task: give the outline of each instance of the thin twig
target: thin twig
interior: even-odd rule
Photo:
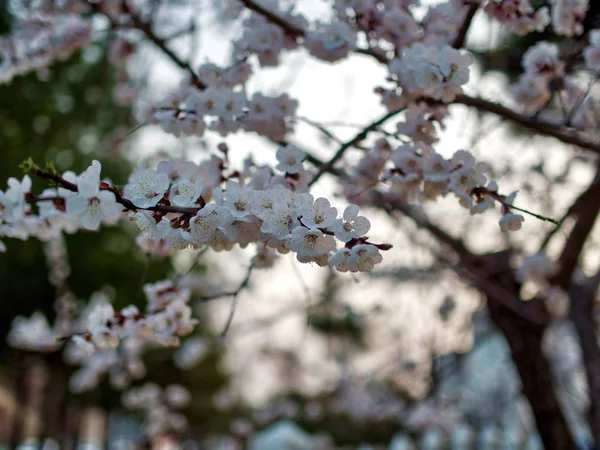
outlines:
[[[252,263],[248,268],[245,277],[236,290],[231,294],[232,298],[230,310],[227,321],[224,328],[220,334],[221,339],[225,337],[232,323],[237,305],[237,301],[239,294],[249,283],[252,272],[255,266]]]
[[[341,139],[331,133],[324,125],[302,116],[298,116],[297,119],[315,128],[327,137],[332,140],[341,145],[343,142]]]
[[[167,47],[167,40],[159,37],[155,33],[150,22],[145,21],[131,9],[127,1],[122,1],[121,4],[124,11],[130,18],[132,28],[136,29],[142,32],[147,39],[153,43],[175,64],[188,72],[196,86],[201,89],[207,88],[200,80],[198,76],[191,66],[180,58],[176,53]],[[112,27],[122,27],[122,24],[117,23],[110,15],[104,12],[100,3],[88,1],[87,3],[94,12],[103,14],[110,22]]]
[[[193,215],[197,214],[203,207],[181,207],[169,205],[163,205],[159,204],[153,207],[143,208],[136,206],[130,199],[124,198],[117,187],[101,184],[99,189],[111,192],[115,195],[116,202],[122,205],[125,209],[130,211],[145,210],[154,212],[175,213]],[[31,172],[38,177],[53,181],[63,188],[73,192],[78,192],[78,188],[76,184],[68,181],[61,177],[58,173],[48,172],[38,168],[34,168]],[[65,198],[59,196],[43,197],[31,196],[26,199],[30,203],[36,203],[42,201],[55,201],[59,200],[66,201]]]
[[[565,122],[565,126],[570,126],[573,118],[583,104],[585,100],[589,94],[593,86],[599,79],[599,75],[597,75],[591,79],[589,83],[585,92],[571,110],[568,115]]]
[[[476,108],[482,111],[488,112],[499,116],[537,132],[537,133],[553,137],[567,144],[572,144],[591,151],[595,153],[600,153],[600,142],[587,139],[577,132],[568,131],[559,126],[533,118],[527,117],[511,109],[497,103],[463,94],[458,94],[452,103],[461,104]],[[432,100],[423,99],[431,103]]]
[[[401,112],[403,110],[397,110],[395,111],[388,112],[380,118],[365,127],[350,140],[342,144],[338,150],[331,159],[321,166],[314,177],[309,183],[309,187],[315,184],[324,173],[329,172],[333,169],[336,162],[341,159],[347,149],[348,149],[366,138],[370,132],[375,131],[380,126],[388,120]]]
[[[210,248],[207,244],[203,249],[199,251],[194,260],[194,261],[187,271],[183,273],[178,275],[176,279],[176,284],[178,283],[193,271],[199,264],[201,260],[204,255]]]
[[[560,222],[552,218],[544,216],[516,206],[512,204],[509,204],[505,202],[499,202],[503,205],[508,208],[516,210],[523,213],[531,216],[539,220],[552,223],[553,224],[558,226]]]

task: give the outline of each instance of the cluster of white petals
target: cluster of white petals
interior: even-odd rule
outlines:
[[[160,125],[165,132],[178,136],[191,136],[202,137],[208,129],[225,136],[241,130],[258,133],[275,141],[281,141],[287,133],[292,130],[298,102],[287,95],[267,96],[257,92],[250,96],[243,87],[251,74],[250,64],[244,62],[240,62],[228,68],[221,68],[213,64],[208,63],[199,67],[198,76],[201,86],[195,80],[187,78],[182,82],[178,90],[170,95],[158,106],[154,107],[145,105],[138,110],[137,118],[142,123]]]
[[[552,0],[552,10],[551,17],[554,30],[557,34],[564,35],[570,37],[580,35],[583,31],[583,27],[582,22],[586,15],[589,4],[589,0]]]
[[[95,230],[102,224],[114,224],[129,211],[128,216],[144,237],[146,249],[154,247],[161,252],[166,248],[177,249],[211,247],[215,250],[229,250],[236,244],[245,247],[252,243],[262,245],[259,249],[264,255],[265,246],[281,253],[295,252],[298,260],[305,263],[314,262],[322,266],[327,265],[330,256],[336,252],[339,243],[349,249],[358,244],[370,246],[373,264],[381,262],[379,250],[385,248],[368,242],[365,235],[369,228],[367,219],[358,216],[357,207],[351,206],[341,219],[326,198],[315,198],[307,191],[312,175],[302,164],[304,155],[297,147],[290,145],[279,149],[277,171],[267,166],[257,166],[248,160],[243,170],[230,175],[222,158],[214,156],[199,164],[181,160],[162,161],[155,169],[137,167],[122,190],[100,179],[101,165],[97,160],[79,176],[69,173],[54,177],[65,186],[50,196],[35,197],[30,191],[31,183],[27,176],[21,183],[11,178],[7,192],[0,194],[0,224],[0,237],[54,236],[64,230],[64,224],[69,224],[70,230],[80,228]],[[26,217],[29,224],[38,223],[33,233],[21,225]],[[42,204],[36,215],[30,203]],[[371,270],[372,264],[365,264],[356,270]],[[130,324],[130,317],[121,312],[125,324]],[[138,311],[127,311],[133,318]]]
[[[499,21],[510,30],[520,35],[524,35],[533,31],[542,32],[550,22],[550,15],[548,7],[544,6],[536,10],[532,6],[529,0],[505,0],[501,1],[489,0],[484,3],[484,11],[491,17]]]
[[[83,19],[78,14],[47,14],[41,13],[30,21],[19,22],[16,27],[18,32],[0,37],[0,84],[9,83],[14,77],[37,71],[41,72],[56,60],[64,60],[91,42],[92,34],[92,25],[90,21]]]
[[[153,383],[146,383],[143,385],[129,390],[122,395],[122,403],[128,409],[141,412],[144,418],[144,430],[148,436],[153,436],[171,432],[179,432],[183,431],[189,426],[185,415],[177,411],[184,408],[190,403],[191,397],[191,393],[183,386],[175,384],[169,385],[163,389]]]
[[[18,316],[13,320],[11,329],[7,337],[8,343],[13,347],[26,350],[46,352],[57,350],[61,345],[59,339],[60,335],[50,326],[44,314],[40,312],[36,312],[28,318]]]
[[[469,81],[469,67],[473,61],[472,56],[466,53],[462,53],[448,45],[440,47],[416,43],[403,50],[402,57],[392,60],[389,64],[390,74],[396,79],[404,94],[409,97],[415,97],[424,96],[447,102],[454,100],[456,94],[462,93],[462,86]]]
[[[109,348],[116,348],[122,342],[130,339],[150,342],[162,345],[178,345],[180,336],[189,335],[198,321],[192,318],[192,310],[188,304],[192,293],[187,289],[181,288],[167,280],[154,284],[144,285],[144,291],[148,301],[146,311],[141,313],[136,306],[131,305],[119,311],[115,311],[110,303],[105,300],[91,303],[79,319],[79,330],[70,338],[87,355],[92,356],[98,349]]]
[[[272,23],[266,17],[254,12],[250,12],[243,22],[244,30],[242,36],[233,43],[234,50],[233,57],[237,60],[246,58],[250,55],[256,55],[261,66],[266,67],[278,66],[280,60],[281,53],[298,47],[297,37],[296,33],[289,33],[281,27]],[[293,2],[287,10],[281,10],[278,0],[259,1],[261,6],[297,29],[303,30],[309,25],[305,17],[293,11]]]
[[[13,321],[8,340],[12,347],[41,352],[50,352],[58,350],[66,340],[65,359],[70,363],[80,366],[69,381],[72,391],[79,392],[95,388],[105,375],[109,375],[111,383],[115,388],[122,388],[147,374],[142,355],[147,349],[156,346],[178,346],[181,337],[192,332],[197,322],[193,317],[190,305],[191,291],[175,284],[168,279],[160,282],[143,285],[147,300],[146,311],[141,311],[134,305],[127,306],[119,311],[115,310],[107,297],[100,293],[93,295],[87,306],[81,312],[66,336],[58,323],[51,327],[43,314],[36,312],[30,318],[18,317]],[[178,357],[186,362],[181,366],[191,366],[202,357],[202,349],[187,349],[188,355]]]
[[[579,35],[584,31],[582,22],[585,17],[589,7],[589,0],[551,0],[548,6],[541,6],[536,10],[529,0],[486,0],[484,4],[484,11],[491,17],[497,20],[510,30],[520,35],[524,35],[534,31],[541,32],[551,23],[555,34],[571,37]],[[551,10],[547,7],[551,5]]]
[[[511,89],[515,98],[523,108],[526,113],[531,114],[535,113],[547,106],[552,96],[550,84],[555,78],[561,78],[564,74],[564,65],[560,59],[558,45],[542,41],[531,47],[526,51],[523,57],[522,64],[524,71]]]
[[[548,311],[553,315],[559,317],[563,317],[568,313],[570,300],[568,294],[558,286],[552,284],[551,280],[553,275],[557,273],[560,268],[560,264],[548,257],[543,251],[523,258],[519,266],[516,267],[515,272],[516,279],[523,285],[521,289],[523,298],[531,298],[535,296],[543,296]]]
[[[384,195],[404,202],[421,203],[443,197],[451,193],[457,197],[461,205],[469,210],[471,214],[479,214],[500,204],[503,215],[499,223],[502,231],[515,231],[521,228],[521,224],[524,220],[522,215],[513,213],[510,208],[513,203],[517,193],[506,196],[499,194],[497,184],[486,176],[490,169],[487,164],[476,161],[472,154],[463,150],[456,152],[450,159],[446,159],[429,146],[421,142],[414,144],[401,144],[394,151],[386,140],[380,139],[371,150],[365,153],[344,183],[345,194],[351,201],[359,201],[361,194],[383,181],[389,184],[389,189]]]
[[[356,31],[347,23],[339,21],[325,24],[317,23],[315,29],[307,34],[305,45],[312,55],[319,59],[332,62],[346,58],[354,48],[356,39]]]
[[[536,114],[549,105],[553,97],[553,90],[558,90],[559,104],[563,112],[563,120],[568,121],[570,125],[580,128],[594,128],[598,121],[594,103],[585,88],[580,85],[573,76],[565,74],[565,63],[561,60],[558,44],[541,41],[529,48],[523,56],[522,63],[524,73],[520,75],[516,83],[511,88],[512,94],[521,106],[526,114]],[[600,70],[600,33],[593,30],[590,34],[590,44],[584,51],[584,58],[587,68],[591,71],[593,76]]]

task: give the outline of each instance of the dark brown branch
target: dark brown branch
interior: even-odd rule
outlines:
[[[578,336],[582,351],[583,363],[587,379],[590,404],[588,414],[588,421],[594,441],[594,449],[600,449],[600,349],[598,345],[597,325],[594,319],[594,306],[596,293],[600,282],[600,271],[595,276],[582,283],[574,283],[569,292],[570,304],[569,314]]]
[[[453,252],[458,258],[458,266],[454,265],[453,267],[461,277],[465,278],[487,295],[490,300],[502,303],[523,319],[532,323],[541,324],[547,323],[547,316],[523,307],[524,303],[519,300],[518,294],[511,293],[502,287],[489,282],[490,274],[481,271],[483,265],[481,257],[471,252],[461,240],[452,236],[435,224],[430,221],[418,211],[405,204],[388,202],[381,193],[374,193],[371,202],[389,211],[397,211],[411,220],[418,226],[426,230],[442,244]]]
[[[239,0],[250,10],[261,15],[270,22],[280,27],[285,30],[286,34],[295,38],[303,38],[306,34],[305,30],[289,22],[275,13],[263,7],[252,0]],[[375,49],[357,49],[356,51],[374,58],[381,63],[387,64],[388,60],[384,53]]]
[[[577,197],[577,198],[571,205],[563,216],[557,221],[557,226],[548,233],[544,239],[540,247],[540,252],[545,250],[556,233],[560,230],[562,226],[570,216],[575,216],[584,211],[588,202],[593,201],[593,197],[597,194],[596,182],[595,178],[591,185]]]
[[[475,108],[481,111],[492,113],[510,121],[523,126],[541,134],[553,137],[567,144],[575,145],[595,153],[600,153],[600,142],[587,139],[578,132],[572,131],[567,131],[561,127],[545,122],[543,122],[535,118],[527,117],[516,111],[494,102],[462,94],[458,94],[453,103],[461,104]],[[433,100],[425,100],[431,103]]]
[[[572,281],[573,275],[587,239],[593,228],[600,210],[600,167],[599,167],[593,182],[582,196],[588,199],[582,207],[576,211],[577,220],[564,246],[561,255],[558,260],[560,269],[556,275],[552,277],[551,282],[557,285],[567,292],[569,291]]]
[[[123,2],[127,13],[129,14],[132,21],[133,27],[141,31],[147,39],[154,43],[158,48],[178,66],[188,72],[197,87],[201,89],[205,89],[206,85],[200,81],[197,74],[189,64],[181,59],[175,52],[168,48],[166,40],[158,37],[154,32],[150,24],[145,22],[127,7],[127,2]]]
[[[506,337],[510,347],[512,357],[520,376],[524,393],[532,409],[538,431],[546,449],[559,450],[575,448],[574,440],[558,399],[551,367],[542,349],[543,338],[549,322],[549,317],[543,302],[538,298],[525,303],[519,299],[519,287],[510,264],[510,250],[482,256],[473,254],[462,241],[453,237],[409,207],[401,204],[392,204],[379,197],[373,203],[388,210],[398,211],[410,218],[420,227],[425,228],[440,242],[452,250],[458,258],[458,267],[454,268],[460,276],[468,280],[486,296],[491,318]]]
[[[287,34],[293,37],[304,37],[305,33],[305,30],[290,23],[276,14],[263,7],[255,2],[251,0],[240,0],[248,9],[252,11],[261,15],[270,22],[284,29]]]
[[[151,23],[145,21],[136,14],[129,6],[126,0],[121,3],[124,13],[128,14],[131,21],[132,28],[136,29],[142,32],[147,39],[153,43],[174,63],[179,67],[185,70],[191,77],[196,87],[204,90],[207,86],[201,82],[193,68],[186,62],[178,56],[175,52],[168,48],[167,43],[168,39],[164,39],[157,36],[154,32]],[[115,22],[109,14],[105,14],[100,4],[88,1],[88,4],[94,12],[103,14],[110,22],[112,27],[121,27],[122,25]]]
[[[469,7],[466,14],[465,18],[453,42],[452,47],[458,49],[464,46],[465,40],[473,19],[479,7],[479,2],[473,2]]]
[[[544,353],[543,346],[544,337],[548,324],[533,323],[523,318],[524,314],[515,314],[515,310],[504,303],[495,301],[484,291],[489,300],[488,307],[491,318],[504,335],[509,345],[512,359],[520,376],[523,393],[529,402],[543,446],[547,450],[575,449],[576,447],[572,433],[558,398],[552,368]],[[520,286],[516,281],[510,265],[510,252],[502,252],[484,256],[485,272],[490,273],[488,281],[495,286],[500,285],[517,297]],[[527,302],[519,301],[519,310],[528,312],[527,315],[542,314],[547,315],[542,301],[538,298]]]
[[[237,305],[237,300],[240,292],[248,286],[254,267],[253,263],[247,268],[246,274],[244,278],[236,290],[236,291],[231,294],[232,300],[230,311],[224,328],[220,334],[220,337],[225,337],[232,323]]]

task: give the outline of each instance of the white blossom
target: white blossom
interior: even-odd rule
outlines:
[[[149,208],[155,206],[162,198],[169,185],[169,179],[165,173],[159,173],[153,169],[147,169],[142,171],[136,171],[131,177],[125,189],[126,194],[133,204],[141,208]]]
[[[100,176],[101,166],[98,161],[94,161],[92,165],[77,178],[77,182],[78,194],[68,199],[66,203],[67,214],[79,217],[84,228],[91,230],[95,230],[99,228],[101,222],[114,223],[119,217],[121,208],[116,202],[115,194],[107,190],[100,190]]]
[[[288,145],[285,147],[280,147],[276,153],[276,157],[279,162],[275,167],[278,170],[291,174],[295,174],[299,172],[302,167],[302,162],[305,156],[304,152],[297,147],[293,145]]]

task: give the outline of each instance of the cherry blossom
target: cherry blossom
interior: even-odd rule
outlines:
[[[327,222],[327,228],[335,233],[335,237],[341,241],[348,242],[363,236],[368,232],[371,226],[370,221],[365,217],[358,215],[359,211],[359,207],[356,205],[349,205],[344,211],[342,219],[335,219]]]
[[[432,98],[449,102],[453,100],[455,95],[462,92],[462,86],[469,81],[469,67],[473,61],[470,55],[462,53],[448,46],[439,47],[431,46],[426,46],[420,43],[416,43],[403,50],[402,56],[391,61],[389,65],[390,73],[398,80],[398,84],[405,90],[407,95],[414,96],[428,96]]]
[[[589,34],[589,45],[584,51],[584,58],[587,68],[595,73],[600,72],[600,30],[592,30]]]
[[[279,162],[275,167],[277,170],[291,174],[295,174],[299,172],[302,168],[302,162],[305,157],[304,152],[297,147],[293,145],[287,145],[286,147],[282,147],[278,149],[276,153],[276,157]]]
[[[77,184],[78,194],[67,199],[66,206],[67,213],[80,218],[82,227],[91,230],[97,230],[102,222],[113,223],[119,218],[121,208],[117,205],[114,193],[107,190],[100,190],[100,176],[101,166],[98,161],[94,161],[92,165],[77,178]]]
[[[152,169],[147,169],[143,171],[135,171],[125,188],[125,193],[135,205],[141,208],[147,208],[155,206],[162,197],[169,185],[169,180],[166,174],[158,172]]]
[[[500,220],[500,226],[502,231],[515,231],[520,229],[525,218],[521,215],[512,213],[506,213]]]
[[[391,213],[444,198],[459,203],[471,216],[500,208],[500,231],[520,230],[526,211],[514,205],[516,192],[505,196],[492,178],[492,168],[469,151],[444,148],[440,139],[456,102],[491,112],[585,149],[579,131],[598,126],[590,93],[569,66],[555,43],[541,41],[528,48],[522,59],[523,71],[510,89],[521,113],[469,93],[474,59],[464,44],[471,21],[481,10],[510,31],[521,35],[543,30],[570,37],[582,34],[588,0],[552,0],[549,6],[533,6],[529,0],[467,2],[454,0],[426,6],[417,1],[337,0],[327,3],[332,13],[312,21],[294,10],[295,2],[263,1],[232,1],[227,12],[242,24],[224,66],[208,61],[199,65],[180,58],[169,42],[127,2],[100,2],[78,6],[69,2],[43,2],[22,13],[12,34],[0,37],[0,83],[33,71],[50,70],[53,60],[62,60],[91,42],[98,23],[108,23],[116,33],[108,58],[119,68],[114,100],[134,104],[139,124],[178,137],[208,138],[197,162],[154,155],[136,167],[123,186],[101,178],[101,164],[96,160],[80,174],[25,164],[24,179],[9,178],[7,190],[0,192],[0,238],[52,240],[82,229],[93,230],[117,224],[121,219],[138,227],[136,241],[145,253],[167,257],[185,249],[195,253],[208,248],[217,251],[251,247],[251,269],[271,268],[284,254],[293,253],[299,262],[354,273],[372,271],[392,245],[370,241],[371,221],[358,213],[378,206]],[[120,390],[146,375],[143,355],[149,347],[182,345],[173,358],[177,367],[188,368],[200,362],[210,348],[204,337],[190,337],[199,321],[193,315],[191,290],[175,277],[142,285],[146,303],[119,308],[108,298],[94,298],[66,327],[57,320],[53,326],[40,314],[15,319],[8,339],[12,346],[37,351],[55,351],[66,341],[65,358],[77,367],[69,385],[77,392],[95,388],[105,377]],[[300,103],[288,93],[257,90],[255,75],[266,67],[277,67],[293,52],[329,64],[348,58],[363,58],[385,70],[375,92],[388,115],[361,128],[352,140],[337,139],[324,127],[316,125],[340,147],[329,155],[326,147],[313,151],[294,141]],[[144,385],[123,395],[124,405],[143,412],[150,435],[186,429],[186,418],[176,410],[188,404],[190,394],[179,386]],[[153,45],[182,72],[179,85],[149,101],[127,76],[128,63],[148,43]],[[234,152],[245,149],[212,144],[214,137],[228,137],[236,133],[251,133],[277,146],[261,165]],[[515,275],[521,281],[550,277],[556,268],[549,258],[540,256],[526,259]],[[592,30],[583,53],[586,68],[594,78],[600,69],[600,30]],[[325,198],[316,183],[321,176],[338,179],[342,205],[350,203],[340,216],[333,197]],[[52,186],[33,193],[30,175],[50,181]],[[557,99],[563,110],[562,122],[545,117]],[[562,290],[543,290],[548,298],[566,296]],[[238,423],[238,431],[252,428]]]

